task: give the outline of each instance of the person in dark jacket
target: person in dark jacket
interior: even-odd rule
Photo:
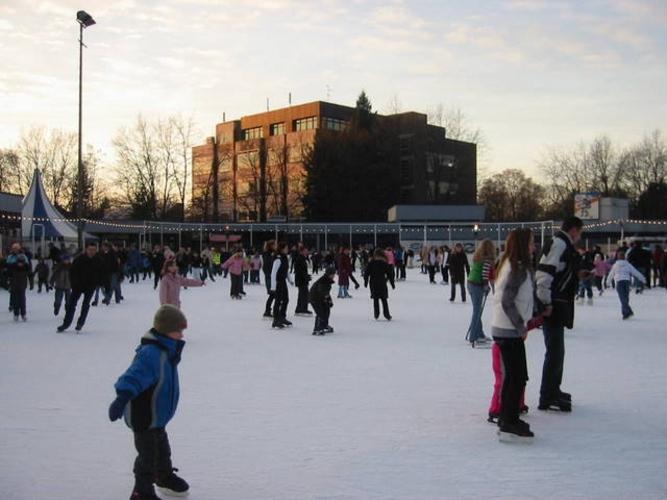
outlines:
[[[466,302],[465,280],[470,271],[469,263],[462,244],[457,242],[449,256],[448,263],[450,275],[451,289],[450,302],[454,302],[456,295],[456,284],[460,285],[461,291],[462,302]]]
[[[272,310],[272,306],[274,299],[274,294],[271,293],[271,277],[273,262],[275,259],[275,240],[269,240],[265,242],[262,255],[262,272],[263,270],[265,284],[268,297],[265,306],[265,311],[263,315],[264,318],[273,318]]]
[[[120,281],[120,277],[121,267],[119,255],[110,244],[106,242],[102,244],[102,250],[100,258],[102,263],[102,282],[104,289],[104,296],[103,303],[109,305],[111,299],[115,294],[115,302],[119,304],[121,300]]]
[[[179,309],[171,305],[162,305],[155,314],[153,326],[142,338],[131,365],[119,378],[114,386],[117,396],[107,411],[112,422],[124,417],[126,425],[133,431],[135,446],[138,454],[134,464],[135,483],[131,500],[157,499],[154,484],[167,495],[186,496],[190,487],[187,482],[175,474],[171,459],[171,450],[165,427],[175,414],[179,398],[179,386],[178,367],[184,346],[183,330],[187,328],[187,319]]]
[[[270,280],[270,292],[274,294],[275,300],[273,310],[273,322],[272,327],[280,329],[293,324],[286,319],[287,309],[289,301],[289,294],[287,284],[289,280],[289,267],[288,254],[289,248],[287,242],[279,242],[277,248],[277,252],[276,257],[273,262]]]
[[[392,267],[388,264],[384,251],[380,248],[376,248],[370,261],[364,271],[364,286],[368,287],[370,283],[371,298],[373,299],[374,313],[374,318],[378,320],[380,312],[379,303],[382,302],[383,314],[385,318],[390,321],[392,317],[389,312],[388,303],[388,293],[387,282],[389,282],[392,288],[395,289],[394,274]]]
[[[27,321],[26,310],[26,290],[28,283],[30,273],[30,263],[28,258],[21,247],[18,243],[14,243],[11,248],[11,253],[7,256],[6,265],[10,278],[10,308],[14,315],[14,321],[18,321],[20,316],[23,321]]]
[[[576,243],[580,240],[583,230],[583,222],[578,217],[568,217],[563,223],[561,228],[549,243],[545,245],[536,271],[536,295],[539,307],[544,318],[543,331],[546,349],[541,382],[539,409],[544,410],[554,409],[567,412],[571,412],[571,395],[561,390],[565,354],[564,341],[564,328],[573,328],[575,295],[577,291],[581,259],[575,248]]]
[[[311,279],[311,277],[308,272],[308,249],[301,243],[299,243],[297,252],[294,263],[295,280],[295,284],[298,289],[298,295],[295,313],[297,315],[304,315],[311,316],[312,312],[308,308],[308,285]]]
[[[50,289],[48,281],[49,277],[49,268],[44,258],[39,258],[38,264],[35,267],[35,272],[38,278],[38,293],[41,293],[43,286],[47,293]]]
[[[650,251],[646,250],[639,241],[635,241],[632,245],[632,248],[625,254],[627,255],[626,260],[638,270],[645,277],[646,283],[646,287],[650,289],[651,285],[650,275],[651,271],[651,263],[652,257]],[[645,285],[639,280],[635,280],[636,292],[638,294],[642,293]]]
[[[70,273],[70,278],[72,287],[72,291],[69,302],[66,305],[66,313],[63,322],[57,329],[58,332],[63,332],[70,326],[73,321],[79,300],[83,295],[83,301],[80,314],[76,326],[76,332],[80,331],[85,323],[89,309],[91,299],[95,290],[100,285],[103,269],[103,265],[100,259],[97,255],[97,249],[96,245],[92,243],[88,243],[84,252],[74,259]]]
[[[155,245],[152,252],[149,257],[150,263],[154,277],[154,289],[157,289],[160,280],[161,274],[165,259],[163,250],[159,245]]]
[[[65,254],[61,257],[61,261],[54,266],[50,282],[51,286],[55,288],[54,313],[56,317],[59,313],[64,298],[66,308],[71,296],[71,285],[70,272],[72,263],[69,255]]]
[[[309,296],[309,300],[314,310],[316,315],[313,335],[323,335],[327,333],[333,333],[334,329],[329,324],[330,310],[333,306],[333,302],[330,293],[336,271],[335,267],[330,267],[325,270],[324,275],[317,280],[310,289]]]

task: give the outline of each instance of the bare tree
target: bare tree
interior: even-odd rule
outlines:
[[[634,201],[653,184],[664,184],[667,180],[667,144],[658,129],[643,138],[640,143],[624,152],[620,160],[622,165],[625,179],[630,196]]]
[[[174,204],[173,193],[174,179],[172,173],[175,156],[168,121],[159,121],[152,124],[139,116],[134,127],[119,130],[113,142],[118,160],[116,168],[116,177],[121,190],[120,197],[132,210],[133,216],[160,219],[165,218]]]
[[[20,192],[20,189],[18,185],[18,179],[19,157],[15,150],[11,149],[0,149],[0,192]]]

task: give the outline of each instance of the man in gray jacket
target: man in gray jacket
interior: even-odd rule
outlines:
[[[560,231],[555,234],[551,242],[545,246],[536,273],[536,294],[543,311],[544,320],[543,331],[546,349],[542,377],[539,410],[557,410],[571,412],[571,395],[562,391],[560,387],[562,381],[565,350],[564,345],[564,328],[573,328],[574,314],[574,301],[578,286],[580,260],[574,245],[580,240],[583,229],[583,223],[578,217],[569,217],[563,223]]]

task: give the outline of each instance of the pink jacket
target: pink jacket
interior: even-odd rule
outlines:
[[[229,269],[230,273],[237,276],[242,274],[243,271],[246,267],[246,263],[244,257],[237,257],[233,255],[233,256],[228,259],[222,266],[223,269]]]
[[[595,265],[595,276],[598,277],[604,277],[611,268],[611,266],[607,261],[603,260],[596,262]]]
[[[395,265],[395,259],[394,252],[390,250],[385,250],[385,255],[387,259],[388,264],[392,266]]]
[[[180,299],[180,291],[181,287],[199,287],[203,285],[203,282],[199,280],[185,278],[177,274],[167,273],[162,276],[160,282],[159,293],[160,305],[170,304],[180,308],[181,304]]]
[[[261,270],[262,266],[262,261],[260,256],[257,256],[252,258],[251,263],[251,268],[256,271]]]

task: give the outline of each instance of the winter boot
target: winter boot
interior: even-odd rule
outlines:
[[[179,469],[173,468],[171,472],[158,476],[155,480],[155,484],[162,493],[173,496],[178,496],[180,497],[187,496],[189,492],[189,486],[187,482],[175,474]]]
[[[494,424],[498,424],[499,418],[499,413],[495,412],[489,412],[488,415],[487,422]]]

